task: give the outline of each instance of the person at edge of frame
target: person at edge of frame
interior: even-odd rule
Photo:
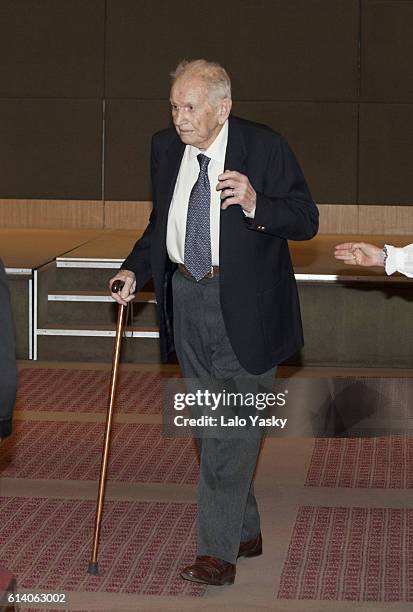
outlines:
[[[387,244],[382,247],[379,247],[370,243],[360,242],[349,242],[335,245],[334,257],[348,265],[356,265],[368,267],[384,267],[387,275],[398,272],[410,278],[413,278],[413,243],[402,247],[395,247]]]
[[[14,332],[10,301],[10,296],[5,269],[2,261],[0,259],[0,336],[1,340],[0,345],[0,441],[9,436],[12,432],[12,417],[17,385],[17,372],[15,352],[15,345]]]
[[[266,126],[231,115],[231,84],[226,70],[218,64],[201,59],[181,62],[172,75],[170,98],[173,127],[154,134],[151,149],[151,171],[153,194],[153,207],[148,226],[108,286],[118,279],[125,283],[121,292],[111,294],[118,303],[126,305],[152,276],[154,282],[159,318],[161,355],[165,362],[175,348],[183,376],[187,379],[202,379],[217,375],[220,379],[253,378],[265,388],[271,387],[277,365],[304,346],[298,294],[287,240],[310,240],[318,231],[318,213],[299,165],[285,138]],[[200,476],[198,486],[197,554],[195,562],[182,570],[181,577],[191,581],[216,585],[234,583],[237,557],[255,557],[263,552],[260,520],[252,482],[261,440],[257,437],[253,440],[197,438],[200,454]]]

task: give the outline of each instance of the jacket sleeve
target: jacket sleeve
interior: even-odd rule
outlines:
[[[153,232],[156,224],[156,204],[155,197],[153,197],[153,206],[148,225],[142,235],[135,244],[132,250],[122,264],[120,269],[126,269],[135,273],[136,277],[136,291],[139,291],[150,279],[152,275],[151,264],[151,245]],[[151,169],[152,191],[155,194],[154,186],[156,178],[157,169],[159,164],[159,159],[153,139],[152,138],[151,151]]]
[[[318,210],[312,198],[304,177],[294,154],[285,139],[277,138],[271,151],[266,171],[264,193],[257,193],[257,199],[254,219],[248,223],[250,230],[274,235],[289,240],[305,240],[310,239],[318,232]]]

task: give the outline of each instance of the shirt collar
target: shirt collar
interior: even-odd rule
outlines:
[[[197,155],[201,153],[214,160],[224,165],[226,152],[228,137],[228,118],[224,124],[215,140],[211,144],[205,151],[201,151],[196,147],[189,145],[189,155],[190,159],[194,159]]]

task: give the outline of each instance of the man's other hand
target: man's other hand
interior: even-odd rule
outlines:
[[[111,294],[112,298],[120,304],[126,306],[128,302],[132,301],[135,297],[134,293],[136,288],[136,277],[134,272],[127,270],[123,269],[118,272],[114,277],[109,280],[109,290]],[[124,284],[124,285],[121,291],[117,293],[113,293],[111,288],[114,281],[121,280]]]
[[[335,258],[344,261],[344,263],[349,265],[370,266],[384,266],[384,253],[382,249],[370,243],[359,242],[336,244],[334,254]]]
[[[240,205],[245,212],[252,213],[256,207],[256,193],[251,184],[247,176],[235,171],[225,170],[225,172],[217,177],[219,181],[216,187],[216,191],[221,191],[220,197],[222,202],[221,207],[224,211],[229,206],[235,204]]]

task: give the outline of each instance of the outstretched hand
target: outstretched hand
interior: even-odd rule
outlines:
[[[358,242],[349,242],[336,245],[334,253],[335,258],[341,260],[348,265],[371,266],[379,266],[384,267],[384,253],[382,249],[370,243]]]

